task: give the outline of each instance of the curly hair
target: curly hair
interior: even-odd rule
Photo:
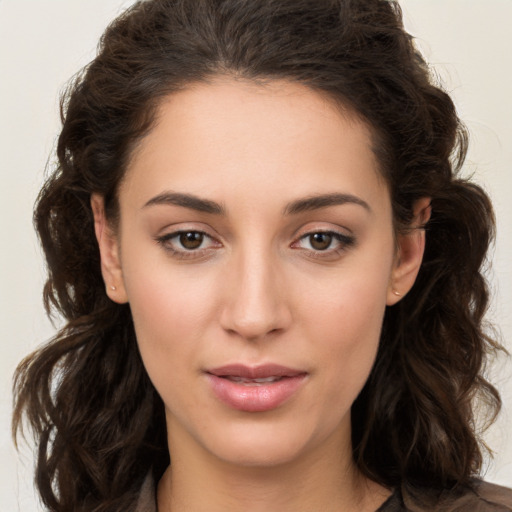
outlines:
[[[358,114],[371,128],[377,141],[375,151],[391,195],[396,232],[408,227],[416,199],[431,197],[432,216],[427,225],[425,257],[415,286],[405,298],[386,311],[377,359],[365,387],[352,407],[353,455],[360,472],[384,486],[421,485],[444,487],[469,483],[482,465],[482,447],[475,416],[475,399],[483,400],[492,421],[501,406],[498,392],[483,376],[487,355],[501,347],[483,328],[489,293],[481,270],[495,229],[491,203],[482,189],[459,176],[467,148],[467,136],[449,96],[434,81],[411,36],[404,30],[399,4],[386,0],[150,0],[137,2],[110,25],[101,39],[97,57],[71,82],[61,101],[62,130],[57,145],[58,165],[49,176],[36,202],[34,220],[47,260],[48,278],[43,292],[46,310],[63,316],[67,323],[53,339],[19,364],[15,377],[14,436],[26,419],[38,442],[36,484],[45,506],[53,512],[133,510],[139,488],[149,471],[157,481],[169,463],[163,404],[146,373],[139,354],[129,307],[111,302],[105,294],[90,204],[91,193],[103,195],[108,219],[115,224],[118,214],[117,191],[132,152],[153,126],[159,102],[173,92],[221,74],[253,80],[285,79],[323,93]]]

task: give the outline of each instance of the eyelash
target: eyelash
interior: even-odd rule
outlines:
[[[212,248],[185,249],[187,248],[179,249],[172,248],[172,239],[178,239],[183,235],[191,234],[200,235],[204,237],[200,244],[202,245],[205,239],[214,240],[210,235],[203,231],[190,229],[191,230],[181,230],[166,234],[156,238],[157,243],[160,245],[174,257],[178,259],[198,259],[206,255],[206,253]],[[219,242],[215,243],[220,246]]]
[[[298,241],[293,243],[292,247],[298,244],[299,242],[310,239],[315,235],[327,235],[332,237],[329,247],[323,250],[308,249],[306,248],[302,250],[309,252],[308,256],[315,258],[327,258],[338,255],[355,245],[356,241],[355,237],[334,231],[330,230],[314,230],[316,231],[311,231],[301,236]],[[330,247],[332,242],[336,242],[338,246],[334,248]]]
[[[316,230],[303,234],[297,241],[292,243],[291,247],[295,249],[300,249],[309,253],[308,256],[320,259],[339,255],[344,251],[355,245],[356,241],[355,237],[330,230]],[[208,254],[212,247],[192,249],[175,249],[172,245],[171,241],[185,235],[190,234],[199,235],[203,237],[200,245],[203,245],[204,239],[215,240],[205,232],[200,230],[179,230],[156,238],[155,241],[174,257],[178,259],[200,259]],[[300,242],[318,234],[330,236],[332,237],[331,243],[329,243],[329,247],[323,250],[310,249],[297,247]],[[334,240],[339,246],[335,248],[330,247]],[[221,246],[220,242],[215,242],[217,247]]]

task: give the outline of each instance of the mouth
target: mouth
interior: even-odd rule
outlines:
[[[291,398],[299,391],[307,377],[307,372],[278,365],[270,364],[253,367],[237,364],[212,369],[205,372],[214,395],[224,404],[241,411],[250,412],[260,412],[269,411],[278,407]]]
[[[236,379],[240,379],[250,381],[258,381],[273,380],[289,377],[296,377],[297,375],[306,374],[307,372],[275,364],[268,364],[256,366],[249,366],[241,364],[232,364],[208,370],[207,373],[223,378]]]
[[[279,377],[275,376],[264,378],[257,378],[253,379],[228,375],[226,376],[220,376],[220,378],[224,378],[232,382],[238,383],[250,386],[258,386],[280,381],[281,380],[289,377]]]

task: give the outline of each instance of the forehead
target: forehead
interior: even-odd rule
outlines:
[[[281,190],[288,197],[336,191],[364,195],[370,200],[387,188],[380,172],[373,148],[372,132],[360,118],[325,96],[300,84],[283,81],[271,81],[264,84],[228,78],[218,78],[211,82],[196,84],[167,97],[160,103],[154,127],[139,145],[130,162],[121,190],[121,196],[128,191],[147,198],[165,189],[177,189],[214,197],[238,192],[254,198]],[[226,197],[218,197],[222,202]]]

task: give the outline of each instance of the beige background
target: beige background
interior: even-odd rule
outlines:
[[[1,235],[0,274],[0,512],[34,512],[40,509],[32,492],[31,449],[25,445],[17,456],[10,439],[11,377],[18,360],[53,333],[53,328],[44,316],[40,298],[44,273],[41,256],[31,224],[31,208],[42,181],[44,168],[59,129],[57,110],[59,92],[68,78],[92,58],[97,41],[108,21],[132,2],[117,0],[0,0],[0,231]],[[512,0],[402,0],[407,28],[416,36],[424,53],[455,98],[461,117],[466,120],[472,136],[467,168],[490,193],[496,205],[498,221],[498,240],[493,254],[494,266],[492,277],[494,299],[489,317],[500,324],[508,348],[512,351],[512,169],[512,71],[511,67],[512,41],[509,21],[512,17]],[[486,474],[488,480],[512,486],[512,363],[503,359],[491,367],[495,382],[503,393],[504,411],[496,425],[487,435],[488,442],[497,453]]]

